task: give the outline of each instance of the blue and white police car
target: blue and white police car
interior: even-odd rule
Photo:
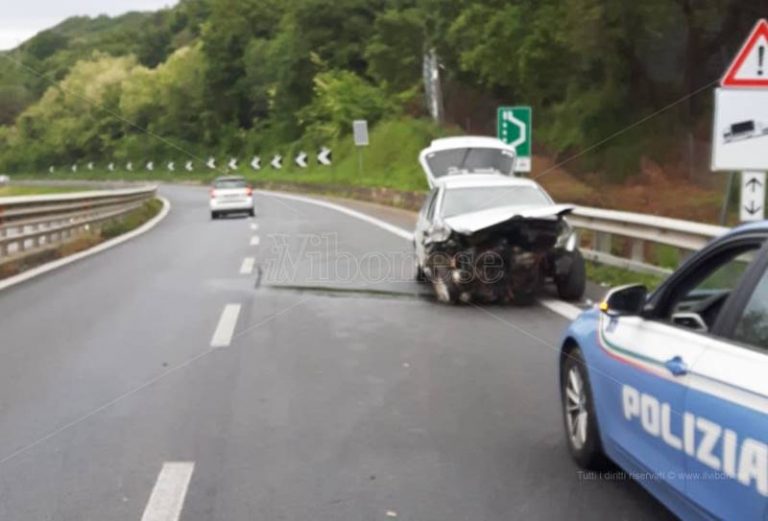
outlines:
[[[600,305],[581,314],[568,329],[563,340],[560,359],[560,384],[567,445],[578,466],[599,470],[609,459],[618,464],[682,519],[731,519],[768,521],[768,221],[738,227],[719,238],[689,259],[652,294],[639,284],[612,289]]]

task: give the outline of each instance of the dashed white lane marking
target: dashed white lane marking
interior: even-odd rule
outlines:
[[[413,241],[413,234],[410,232],[382,220],[354,210],[329,202],[296,195],[277,192],[259,191],[263,195],[301,202],[335,210],[346,215],[353,217],[378,227],[395,235],[409,241]],[[580,314],[582,310],[577,307],[567,303],[550,299],[543,299],[538,302],[543,306],[567,319],[571,320]]]
[[[141,521],[179,521],[189,485],[194,469],[194,462],[165,462],[160,472],[143,514]]]
[[[580,308],[571,304],[553,299],[539,299],[538,301],[541,305],[558,314],[570,320],[573,320],[580,315],[583,310]]]
[[[250,226],[251,230],[256,231],[260,228],[259,227],[258,223],[254,223],[256,222],[250,224]]]
[[[250,245],[253,246],[257,246],[260,244],[260,240],[259,236],[253,236],[250,241]]]
[[[237,322],[241,308],[241,304],[227,304],[222,313],[216,329],[211,340],[211,347],[217,348],[222,347],[228,347],[231,342]]]
[[[240,274],[247,275],[252,274],[255,264],[255,258],[248,257],[243,260],[240,270]]]

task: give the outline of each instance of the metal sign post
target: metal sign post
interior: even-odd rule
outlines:
[[[497,137],[505,143],[515,148],[516,152],[516,159],[515,170],[521,172],[531,173],[532,165],[532,111],[531,107],[525,106],[517,107],[499,107],[497,114]]]

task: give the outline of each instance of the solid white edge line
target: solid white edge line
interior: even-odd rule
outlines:
[[[137,237],[149,231],[157,225],[167,216],[171,209],[171,203],[165,197],[158,197],[163,203],[163,207],[158,215],[137,229],[104,242],[86,250],[74,254],[36,267],[0,281],[0,291],[1,291],[26,281],[44,274],[63,267],[83,259],[110,249]]]
[[[412,241],[414,237],[412,233],[382,220],[337,204],[302,196],[280,192],[274,192],[261,190],[257,192],[263,195],[301,202],[331,209],[366,222],[398,236],[406,240]],[[569,303],[550,299],[539,299],[541,305],[567,319],[572,320],[576,318],[583,310]]]
[[[163,465],[142,516],[141,521],[179,521],[195,465],[193,462],[167,462]]]
[[[414,237],[412,233],[402,229],[387,222],[352,209],[348,208],[329,202],[296,195],[279,192],[259,191],[260,194],[291,200],[302,202],[335,210],[378,227],[396,235],[406,240],[412,241]]]
[[[212,337],[210,345],[214,348],[228,347],[231,343],[241,308],[241,304],[228,304],[224,307],[217,326]]]
[[[253,272],[255,264],[255,258],[251,257],[246,257],[243,261],[240,270],[240,274],[249,275]]]

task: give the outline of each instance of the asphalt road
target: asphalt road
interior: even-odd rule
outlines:
[[[169,216],[154,230],[121,246],[0,293],[0,520],[170,520],[181,507],[181,520],[300,520],[369,521],[390,519],[422,521],[541,519],[658,519],[665,516],[662,507],[630,480],[585,479],[571,462],[564,446],[556,381],[556,347],[567,320],[542,307],[445,307],[432,302],[426,290],[410,280],[408,240],[332,209],[259,195],[257,217],[210,221],[205,188],[169,187],[162,189],[174,206]]]

